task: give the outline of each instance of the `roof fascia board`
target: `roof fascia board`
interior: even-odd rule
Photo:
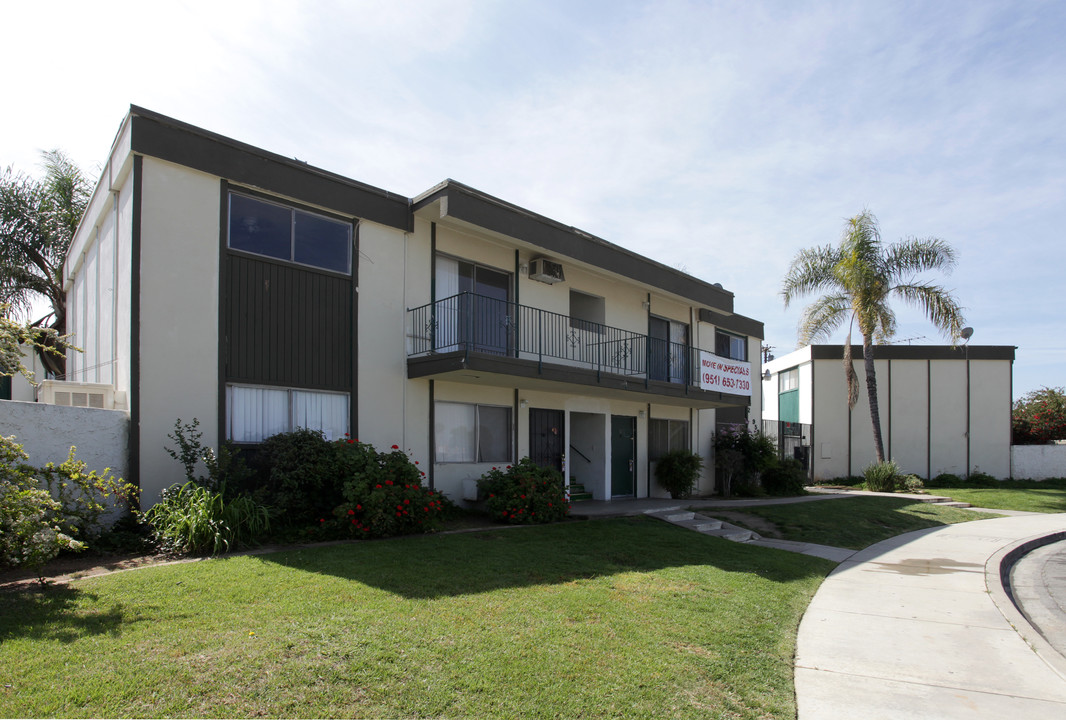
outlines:
[[[969,358],[971,360],[1015,360],[1015,346],[975,346],[921,345],[910,346],[892,345],[876,345],[874,351],[875,359],[910,360],[957,360]],[[813,360],[842,360],[844,345],[812,345],[811,354]],[[857,360],[864,358],[862,345],[854,345],[853,350],[853,358]]]
[[[702,307],[699,312],[699,321],[711,324],[721,329],[761,339],[765,338],[764,323],[745,316],[735,314],[725,315]]]
[[[410,201],[405,197],[345,178],[293,159],[277,155],[144,109],[132,105],[132,150],[137,153],[157,158],[318,206],[406,231],[411,231]]]
[[[413,201],[415,211],[441,200],[441,214],[538,247],[548,254],[564,256],[690,300],[726,313],[732,313],[734,297],[732,293],[574,228],[566,226],[450,180],[437,186]]]

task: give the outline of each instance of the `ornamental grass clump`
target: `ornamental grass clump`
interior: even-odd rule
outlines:
[[[148,510],[145,517],[161,547],[167,551],[185,554],[221,554],[239,546],[253,543],[270,529],[270,509],[245,494],[227,500],[221,491],[213,490],[191,481],[181,485],[174,485],[163,491],[161,501]]]
[[[444,496],[420,484],[425,474],[412,459],[395,444],[389,452],[379,452],[371,445],[350,438],[336,442],[337,465],[346,476],[342,491],[345,502],[335,508],[331,519],[319,518],[320,526],[356,537],[372,538],[432,532],[439,530],[445,517],[453,506]]]
[[[527,524],[556,522],[565,518],[569,513],[570,508],[564,492],[562,475],[557,470],[538,466],[529,457],[520,460],[516,465],[493,469],[483,475],[478,481],[479,491],[486,497],[485,506],[495,520],[512,524]]]
[[[898,465],[893,461],[887,461],[880,463],[874,463],[866,467],[863,472],[866,490],[874,492],[895,492],[897,488],[897,481],[902,475]]]

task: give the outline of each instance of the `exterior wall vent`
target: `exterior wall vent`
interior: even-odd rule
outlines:
[[[46,404],[103,409],[125,409],[116,405],[116,394],[113,386],[105,384],[72,382],[52,380],[46,380],[41,383],[38,394],[38,401]]]
[[[540,258],[530,261],[529,278],[549,284],[553,284],[557,282],[563,282],[565,278],[562,264],[546,258]]]

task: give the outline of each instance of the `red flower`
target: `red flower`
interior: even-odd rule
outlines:
[[[395,444],[391,446],[391,449],[396,450],[400,449],[399,448],[397,444],[396,446]]]
[[[387,480],[385,484],[391,486],[393,485],[393,482],[391,480]]]
[[[350,516],[355,514],[355,512],[353,509],[349,509],[347,513]]]
[[[417,465],[419,464],[419,461],[414,461],[414,464]]]
[[[408,505],[410,504],[410,500],[409,499],[405,499],[403,502],[403,504]]]
[[[381,484],[377,484],[376,487],[377,489],[381,489],[382,487],[382,485]]]
[[[357,504],[356,508],[357,510],[361,510],[362,508],[361,504]]]
[[[397,517],[401,517],[401,513],[399,512],[397,512],[395,513]]]

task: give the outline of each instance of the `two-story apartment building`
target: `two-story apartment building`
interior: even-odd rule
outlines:
[[[653,460],[666,450],[684,446],[710,458],[710,440],[716,421],[742,419],[759,404],[759,352],[763,324],[733,313],[733,293],[449,179],[414,199],[378,189],[133,106],[121,127],[65,266],[71,330],[83,352],[68,356],[68,382],[109,385],[130,414],[130,468],[149,506],[164,487],[181,479],[181,469],[164,450],[176,419],[198,419],[206,440],[250,445],[276,433],[302,426],[406,451],[425,468],[427,483],[458,500],[465,482],[526,455],[559,468],[600,498],[662,496],[652,477]],[[713,490],[713,465],[709,463],[699,491]]]

